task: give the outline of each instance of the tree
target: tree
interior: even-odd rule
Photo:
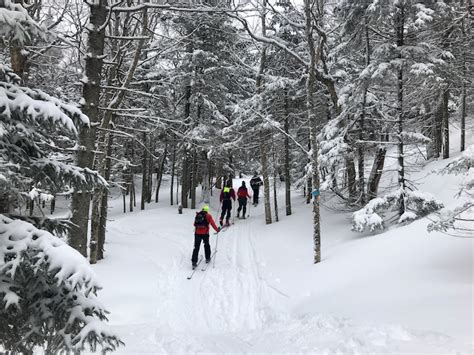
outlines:
[[[96,293],[100,288],[88,263],[81,255],[59,238],[40,228],[46,228],[60,235],[65,235],[70,224],[60,220],[20,216],[18,209],[25,198],[41,200],[52,198],[51,192],[66,189],[66,185],[79,189],[87,190],[106,183],[96,172],[62,162],[61,148],[51,153],[51,148],[56,146],[50,137],[61,135],[66,143],[74,143],[77,133],[77,127],[90,125],[90,120],[73,104],[66,104],[40,90],[20,86],[21,79],[6,65],[0,64],[0,186],[1,213],[0,218],[0,315],[0,346],[8,351],[30,353],[39,345],[48,352],[94,350],[100,348],[105,351],[116,349],[121,343],[117,336],[110,332],[104,324],[107,311],[96,301]],[[0,24],[2,39],[22,44],[24,40],[43,35],[41,29],[20,5],[4,0],[0,7]],[[9,19],[15,19],[13,26]]]
[[[474,178],[471,173],[474,168],[474,145],[470,145],[462,155],[451,162],[444,168],[439,171],[440,174],[462,174],[467,175],[466,179],[462,183],[459,189],[457,196],[467,198],[464,203],[452,210],[442,210],[438,218],[429,224],[427,228],[429,232],[436,231],[442,232],[446,234],[458,237],[472,238],[474,230],[472,227],[474,220],[471,213],[474,208],[474,204],[472,201],[474,194]]]
[[[88,33],[88,46],[85,67],[85,75],[82,80],[83,84],[83,91],[82,110],[89,117],[91,124],[80,129],[79,136],[79,142],[80,148],[77,153],[77,165],[82,168],[87,169],[93,169],[94,152],[96,148],[96,133],[97,125],[100,121],[99,110],[100,87],[103,62],[104,45],[105,31],[108,19],[107,0],[100,0],[89,4],[90,10],[90,22],[87,27]],[[87,244],[89,213],[91,197],[90,191],[84,190],[75,190],[72,197],[72,201],[71,205],[72,215],[71,221],[73,225],[70,235],[70,244],[83,255],[87,257]]]

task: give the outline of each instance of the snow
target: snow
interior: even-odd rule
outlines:
[[[101,300],[111,312],[111,327],[127,345],[118,351],[131,354],[146,353],[274,353],[362,354],[373,353],[470,353],[473,348],[472,334],[473,286],[473,240],[451,238],[437,232],[428,234],[426,227],[429,221],[422,219],[375,236],[357,234],[350,231],[350,213],[337,213],[325,207],[324,195],[322,201],[322,263],[312,264],[313,256],[311,210],[300,195],[294,194],[292,216],[284,217],[284,208],[280,212],[280,222],[265,226],[262,206],[250,207],[248,220],[235,220],[235,225],[219,235],[218,250],[215,267],[203,272],[198,269],[193,279],[187,281],[193,242],[193,210],[185,209],[180,216],[176,207],[160,203],[147,205],[147,210],[123,214],[119,193],[112,201],[106,248],[106,259],[93,266],[103,286]],[[454,186],[460,177],[431,174],[422,188],[450,206],[460,201],[453,201],[453,189],[445,188],[440,193],[440,186]],[[215,218],[218,205],[215,192],[211,202],[211,212]],[[422,174],[441,167],[441,161],[428,165]],[[211,235],[211,248],[215,247],[216,237]],[[161,201],[166,201],[166,181]],[[240,180],[236,180],[234,186],[240,186]]]
[[[37,251],[36,260],[36,265],[39,266],[44,262],[49,272],[53,273],[58,285],[66,283],[73,291],[78,284],[86,284],[84,292],[88,293],[96,289],[100,289],[96,276],[90,265],[85,261],[81,254],[69,246],[62,240],[52,235],[48,232],[36,229],[33,225],[20,220],[13,220],[0,214],[0,271],[14,278],[16,271],[22,261],[23,254],[32,249]]]
[[[411,65],[410,73],[411,73],[418,76],[421,75],[430,75],[434,74],[433,68],[434,66],[434,64],[428,63],[427,64],[423,63],[416,63]]]
[[[79,118],[82,124],[89,125],[89,118],[81,112],[76,106],[62,103],[60,100],[54,98],[39,90],[34,90],[26,88],[21,88],[4,82],[0,82],[0,105],[3,109],[2,115],[7,119],[11,117],[12,112],[21,112],[26,118],[34,121],[49,120],[60,123],[66,128],[72,132],[77,133],[76,127],[73,120],[70,116],[75,116]],[[1,66],[0,68],[0,75],[3,74]]]
[[[0,37],[7,37],[7,38],[20,43],[24,43],[32,37],[36,36],[43,37],[46,29],[42,27],[31,17],[30,17],[26,9],[21,4],[16,4],[10,0],[2,0],[0,7]]]

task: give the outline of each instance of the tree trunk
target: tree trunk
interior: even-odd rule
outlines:
[[[161,186],[164,169],[168,152],[168,144],[166,144],[165,147],[164,152],[157,171],[157,182],[155,198],[155,202],[158,202],[159,198],[159,191]],[[172,198],[172,193],[171,195],[171,200]],[[172,188],[171,186],[171,190],[172,192]]]
[[[10,42],[10,60],[11,68],[15,74],[19,76],[22,80],[22,84],[26,86],[27,70],[28,65],[27,64],[27,57],[24,50],[24,47],[29,44],[30,44],[28,39],[26,42],[20,43],[19,41],[12,39]],[[23,7],[23,1],[18,0],[11,1],[19,6]],[[28,2],[25,2],[25,5],[28,5]]]
[[[102,197],[102,193],[101,188],[97,188],[93,196],[92,206],[91,229],[91,234],[89,243],[90,253],[89,260],[90,264],[95,264],[97,261],[97,255],[98,243],[100,216],[99,217],[100,211],[100,204]]]
[[[426,122],[423,126],[421,133],[426,136],[430,138],[430,143],[429,141],[426,145],[427,161],[435,157],[435,149],[436,151],[435,145],[436,145],[433,126],[434,118],[433,119],[434,114],[431,104],[429,100],[425,100],[423,104],[426,114]]]
[[[285,197],[286,211],[286,215],[292,215],[291,200],[291,180],[290,169],[291,165],[289,143],[289,117],[288,100],[288,96],[286,90],[284,93],[284,128],[285,134],[284,145],[285,167],[284,165],[285,173]]]
[[[126,213],[126,190],[122,188],[123,205],[123,212]]]
[[[265,133],[261,131],[260,134],[260,149],[262,169],[262,174],[264,186],[264,200],[265,218],[266,224],[271,224],[272,220],[270,200],[270,188],[268,170],[267,147],[267,141],[265,135]]]
[[[50,214],[54,214],[55,211],[56,197],[55,195],[54,197],[51,201],[50,206]]]
[[[313,188],[312,181],[313,179],[311,171],[311,167],[307,170],[306,175],[306,203],[309,204],[311,203],[312,198],[312,194]],[[309,159],[308,162],[309,166],[311,166],[311,159]]]
[[[182,208],[188,208],[188,201],[190,185],[189,182],[189,177],[190,173],[189,168],[190,162],[188,150],[185,146],[183,150],[182,168],[181,183],[182,187],[181,194],[181,204]],[[193,84],[191,79],[187,84],[185,88],[184,99],[184,122],[188,125],[191,121],[191,99],[193,92]],[[187,32],[190,39],[186,46],[186,52],[191,55],[193,53],[193,49],[194,45],[192,37],[192,30],[189,29]]]
[[[143,152],[142,163],[142,184],[141,203],[141,207],[140,205],[141,210],[145,210],[145,203],[147,199],[148,193],[148,168],[149,154],[146,148],[145,148]],[[143,143],[145,147],[148,147],[148,140],[147,133],[143,131],[143,138],[142,136]]]
[[[179,175],[176,175],[176,204],[179,205],[179,187],[180,183],[179,179]]]
[[[466,49],[467,48],[463,47],[462,54],[462,78],[461,101],[461,113],[460,132],[461,136],[460,143],[460,150],[461,152],[465,150],[465,142],[466,120],[466,115],[467,111],[466,106],[466,82],[467,66]],[[467,45],[468,41],[468,37],[466,35],[465,21],[463,17],[461,24],[463,42]],[[464,0],[460,0],[461,7],[465,6],[464,5]]]
[[[270,189],[268,171],[267,142],[266,131],[263,129],[260,130],[260,143],[259,141],[261,160],[263,181],[264,185],[264,201],[265,219],[267,225],[272,223],[270,200]],[[257,94],[261,94],[263,89],[263,79],[266,63],[266,47],[263,46],[260,53],[260,61],[256,79],[256,88]],[[266,36],[266,0],[263,0],[262,8],[260,17],[261,21],[261,27],[262,35]],[[264,116],[263,108],[264,106],[261,98],[259,105],[259,112]]]
[[[376,152],[371,172],[368,180],[367,187],[367,193],[368,201],[376,197],[378,192],[378,188],[381,178],[383,172],[386,153],[387,149],[383,146],[380,146]]]
[[[150,151],[148,155],[148,160],[147,169],[148,167],[147,176],[147,188],[146,203],[150,204],[152,199],[153,189],[153,172],[154,168],[155,160],[153,156],[153,152],[156,150],[153,148],[154,144],[152,142],[152,137],[150,133],[149,142],[149,149]],[[157,176],[158,174],[158,167],[157,169]]]
[[[100,219],[100,205],[102,200],[103,188],[97,186],[94,190],[92,198],[91,221],[91,230],[89,244],[89,260],[90,264],[95,264],[97,261],[97,254],[99,233]],[[100,144],[98,146],[105,151],[105,147],[101,147]],[[100,166],[99,169],[95,169],[100,172]]]
[[[223,179],[221,172],[218,172],[220,173],[216,176],[216,180],[215,185],[217,189],[222,189]]]
[[[94,190],[92,205],[90,246],[90,263],[95,264],[99,260],[103,259],[103,248],[105,241],[105,230],[107,218],[108,198],[108,192],[107,188],[99,187]],[[103,177],[107,182],[110,178],[110,159],[112,144],[112,137],[110,133],[105,133],[102,137],[103,140],[98,145],[104,153],[103,156],[96,159],[96,169]]]
[[[173,205],[174,201],[173,202],[174,195],[173,197],[174,189],[175,172],[176,158],[176,142],[173,142],[173,152],[172,157],[171,174],[170,193],[170,205]]]
[[[202,180],[202,195],[203,201],[206,205],[210,203],[210,168],[206,150],[202,152],[201,165],[201,169],[200,169],[203,175]]]
[[[361,114],[359,120],[359,138],[360,142],[358,148],[358,179],[359,201],[358,201],[360,205],[365,205],[366,201],[365,188],[365,147],[361,144],[364,140],[366,108],[367,100],[368,83],[364,82],[364,88],[362,102]],[[367,18],[368,17],[364,16],[365,27],[364,25],[365,33],[366,59],[365,64],[367,68],[370,64],[370,46],[369,27],[367,22]]]
[[[21,79],[24,86],[27,76],[27,56],[22,53],[24,53],[24,49],[23,45],[18,44],[18,42],[14,40],[10,46],[10,59],[11,67],[15,74],[17,74]],[[14,1],[16,3],[18,2]]]
[[[135,194],[134,189],[134,178],[132,170],[130,173],[129,180],[129,211],[132,212],[133,212],[135,204],[134,197]]]
[[[466,122],[466,111],[467,113],[466,106],[466,84],[464,81],[462,85],[461,110],[461,116],[460,131],[461,129],[460,150],[461,152],[465,150],[465,142]]]
[[[196,150],[193,151],[192,160],[192,167],[191,184],[190,182],[191,188],[191,209],[196,209],[196,196],[197,176],[197,155]]]
[[[404,144],[402,136],[404,125],[404,116],[403,111],[404,107],[403,85],[403,63],[398,70],[397,81],[397,104],[398,120],[397,124],[398,148],[398,186],[402,193],[399,202],[399,216],[403,215],[406,210],[404,192],[406,187],[405,182],[404,148]],[[397,4],[398,11],[396,27],[397,25],[397,47],[400,48],[404,45],[404,32],[405,12],[404,4],[401,2]],[[399,54],[399,59],[403,62],[402,53]]]
[[[277,222],[279,221],[278,206],[277,186],[278,176],[278,162],[277,155],[275,151],[275,145],[273,131],[272,132],[272,144],[273,176],[273,191],[274,201],[275,221]]]
[[[184,208],[188,208],[188,191],[189,189],[188,184],[189,178],[188,180],[189,172],[188,170],[189,166],[189,160],[187,150],[186,152],[186,148],[183,153],[182,165],[181,184],[181,206]]]
[[[108,189],[104,189],[102,196],[100,216],[99,232],[98,245],[97,256],[98,260],[102,260],[104,257],[104,249],[106,233],[106,229],[108,210],[108,197],[109,191]],[[108,133],[107,152],[107,156],[105,164],[105,168],[104,177],[106,181],[110,181],[111,173],[111,160],[113,140],[113,135]]]
[[[434,156],[435,158],[439,158],[441,153],[442,147],[442,123],[443,123],[441,99],[440,99],[436,107],[433,117],[434,122],[433,123],[433,129],[434,151]]]
[[[33,216],[34,212],[35,201],[36,200],[32,199],[30,200],[29,201],[29,216]]]
[[[443,93],[443,100],[442,104],[443,120],[443,159],[445,159],[449,158],[450,154],[449,153],[449,115],[448,105],[449,101],[449,89],[446,89]]]
[[[320,184],[319,177],[318,154],[318,147],[316,130],[317,122],[315,114],[316,107],[315,103],[316,79],[316,53],[313,35],[314,30],[312,9],[314,5],[314,0],[304,0],[304,8],[306,25],[305,30],[306,38],[309,51],[310,63],[308,69],[306,86],[307,94],[307,114],[310,130],[311,158],[312,184],[312,188],[314,192],[313,203],[313,225],[314,263],[319,263],[321,260],[321,234],[320,227],[319,190]]]
[[[92,169],[94,156],[96,132],[96,126],[99,121],[99,110],[100,84],[101,75],[102,71],[105,29],[104,25],[107,18],[107,0],[97,0],[89,4],[90,10],[90,24],[86,27],[88,31],[88,44],[87,55],[85,61],[85,77],[88,79],[83,82],[83,99],[82,112],[90,118],[91,126],[81,126],[79,133],[79,145],[84,148],[77,151],[77,167]],[[90,192],[85,190],[78,190],[73,193],[71,205],[72,213],[71,221],[72,225],[69,238],[69,244],[84,256],[87,257],[87,242],[90,200]]]
[[[356,186],[357,188],[356,177],[356,172],[354,160],[352,156],[351,157],[346,159],[347,183],[349,195],[349,199],[348,200],[350,205],[353,205],[357,200],[357,191]]]

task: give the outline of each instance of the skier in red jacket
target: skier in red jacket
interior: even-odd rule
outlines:
[[[204,248],[206,263],[209,263],[211,258],[211,250],[209,242],[209,235],[210,229],[209,224],[216,232],[220,232],[220,228],[216,225],[214,220],[212,216],[209,212],[209,206],[205,205],[200,212],[196,213],[195,222],[194,220],[195,233],[194,248],[191,261],[194,269],[197,266],[199,250],[200,250],[201,241],[205,242],[204,243]]]
[[[238,190],[237,195],[239,206],[237,212],[237,218],[239,218],[240,211],[243,210],[242,219],[245,219],[246,213],[247,199],[250,199],[251,197],[248,193],[248,192],[245,181],[242,181],[242,185]]]

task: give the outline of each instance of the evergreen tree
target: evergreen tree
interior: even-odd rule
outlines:
[[[89,119],[74,104],[66,104],[40,90],[20,86],[21,80],[9,67],[2,63],[0,69],[0,211],[0,315],[0,346],[9,351],[31,353],[36,346],[43,347],[47,352],[74,351],[85,349],[94,349],[112,350],[121,344],[120,340],[108,330],[104,323],[107,311],[96,301],[96,292],[100,288],[86,260],[62,240],[41,228],[63,235],[68,225],[61,221],[54,221],[47,218],[22,217],[19,210],[24,200],[39,201],[52,199],[52,192],[62,191],[69,186],[78,189],[88,190],[97,185],[106,185],[105,181],[95,172],[69,164],[58,148],[53,154],[50,149],[55,146],[52,136],[59,135],[65,138],[64,144],[73,143],[77,135],[77,127],[90,125]],[[21,5],[5,0],[0,7],[0,24],[2,40],[21,45],[27,40],[42,35],[42,28],[32,19]]]

